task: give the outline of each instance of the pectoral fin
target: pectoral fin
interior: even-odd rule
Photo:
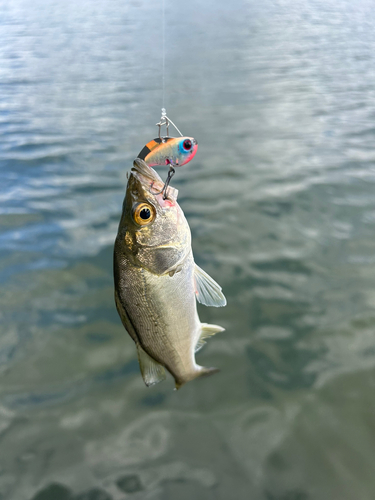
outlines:
[[[201,325],[201,335],[197,343],[195,348],[195,352],[199,351],[203,346],[206,342],[204,340],[211,336],[219,332],[226,330],[220,326],[211,324],[203,323]]]
[[[199,266],[195,265],[194,276],[195,280],[196,298],[199,302],[207,306],[221,307],[226,305],[226,299],[221,290],[221,288],[206,272],[202,270]]]
[[[143,379],[147,387],[154,385],[164,380],[165,380],[166,376],[164,367],[149,356],[139,344],[137,344],[138,359]]]

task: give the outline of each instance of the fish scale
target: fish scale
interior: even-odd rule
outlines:
[[[124,298],[120,291],[120,298],[126,301],[130,319],[136,330],[142,332],[141,345],[151,357],[163,365],[181,379],[184,375],[181,365],[180,359],[183,360],[184,369],[188,371],[194,370],[194,348],[199,337],[200,323],[196,313],[195,298],[192,281],[189,277],[191,265],[187,261],[181,271],[173,276],[156,276],[142,268],[138,274],[136,269],[127,269],[122,266],[122,272],[127,276],[133,287],[132,294],[127,294]],[[155,325],[155,318],[158,318],[157,325]],[[188,284],[192,287],[189,291]],[[137,313],[141,310],[142,314]],[[177,363],[174,362],[177,357]],[[137,302],[140,306],[136,306]]]

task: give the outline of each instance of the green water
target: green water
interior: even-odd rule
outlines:
[[[375,195],[375,64],[375,3],[337,0],[198,2],[166,1],[166,110],[184,134],[198,138],[198,155],[172,179],[191,229],[196,262],[222,285],[228,301],[226,309],[198,307],[201,321],[223,325],[226,331],[213,337],[197,357],[202,365],[220,367],[220,374],[188,384],[175,393],[172,379],[147,390],[141,379],[134,345],[120,323],[113,301],[112,254],[128,172],[134,157],[155,134],[161,106],[161,4],[144,0],[126,2],[97,0],[91,2],[0,0],[0,496],[1,500],[122,500],[126,498],[158,500],[373,500],[375,496]]]

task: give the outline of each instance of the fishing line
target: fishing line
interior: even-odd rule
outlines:
[[[167,136],[169,136],[169,123],[173,126],[182,138],[183,134],[181,132],[171,119],[167,116],[166,112],[165,103],[165,51],[166,53],[165,44],[165,0],[162,0],[162,100],[161,117],[160,121],[157,125],[159,126],[159,137],[161,140],[161,126],[165,125],[167,129]]]
[[[162,0],[162,110],[165,109],[165,0]]]

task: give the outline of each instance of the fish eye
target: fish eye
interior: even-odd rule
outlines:
[[[155,217],[155,210],[153,206],[146,203],[139,203],[133,210],[133,218],[135,222],[139,225],[146,225],[153,221]]]
[[[189,139],[185,139],[182,144],[185,151],[187,151],[191,150],[192,146],[192,141]]]

